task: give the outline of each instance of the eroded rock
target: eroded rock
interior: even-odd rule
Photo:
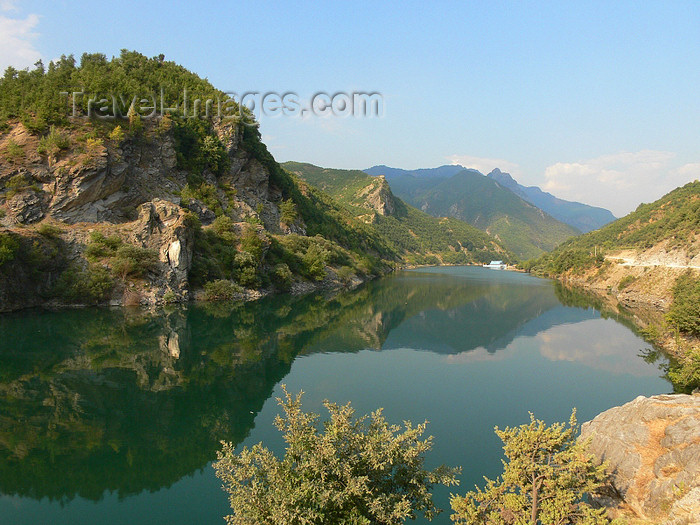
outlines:
[[[648,398],[641,396],[622,406],[605,411],[592,420],[582,425],[581,439],[591,438],[590,450],[599,460],[609,462],[611,481],[607,497],[598,499],[598,503],[608,507],[613,515],[644,520],[650,523],[662,523],[667,525],[700,524],[700,395],[661,395]]]

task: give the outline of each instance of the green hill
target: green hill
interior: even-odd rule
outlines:
[[[533,271],[551,275],[557,275],[571,269],[579,269],[603,263],[603,253],[628,249],[643,251],[663,243],[666,250],[679,250],[687,253],[690,258],[694,257],[700,249],[699,239],[700,227],[700,182],[696,181],[677,188],[653,203],[640,205],[635,211],[597,230],[566,241],[555,250],[533,261],[529,261],[525,266]]]
[[[452,217],[466,222],[498,238],[506,248],[522,259],[530,258],[552,249],[566,239],[579,233],[576,229],[557,220],[476,170],[463,170],[450,175],[443,167],[435,170],[421,170],[415,174],[411,172],[388,171],[387,179],[394,193],[411,205],[433,216],[440,217]],[[368,172],[374,175],[382,174],[379,168],[371,168]]]
[[[462,221],[451,218],[439,218],[433,217],[407,204],[394,195],[383,177],[373,177],[359,170],[326,169],[309,164],[288,161],[283,167],[312,185],[328,193],[355,216],[368,224],[384,238],[389,245],[411,263],[428,263],[440,261],[447,263],[485,262],[494,258],[509,259],[509,255],[500,243],[482,231]]]

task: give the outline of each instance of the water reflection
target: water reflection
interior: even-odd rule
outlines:
[[[439,353],[455,361],[487,359],[507,355],[511,341],[522,336],[537,338],[541,354],[551,359],[584,361],[591,366],[611,366],[628,371],[629,362],[615,357],[615,345],[595,347],[593,352],[568,345],[559,327],[576,322],[585,339],[588,324],[601,317],[588,298],[554,286],[550,281],[471,268],[396,274],[348,293],[333,296],[275,297],[248,304],[215,304],[150,313],[128,309],[113,310],[93,309],[53,312],[36,311],[0,316],[0,490],[3,494],[68,501],[77,496],[97,501],[109,490],[122,497],[167,486],[209,464],[222,439],[240,443],[252,430],[256,415],[297,356],[325,352],[354,352],[408,347]]]

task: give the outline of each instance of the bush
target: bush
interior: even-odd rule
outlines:
[[[235,228],[233,220],[227,216],[220,216],[215,219],[212,224],[212,230],[222,239],[228,242],[233,243],[235,240]]]
[[[16,163],[24,159],[26,155],[25,154],[24,148],[12,139],[9,139],[6,144],[5,149],[5,158],[12,163]]]
[[[37,148],[37,152],[48,157],[50,163],[52,162],[61,150],[69,149],[70,141],[69,137],[54,126],[51,126],[49,133],[40,139]]]
[[[107,299],[113,287],[113,281],[107,269],[96,265],[91,265],[84,269],[73,266],[64,271],[60,276],[54,289],[54,295],[66,303],[79,304],[93,304],[101,302]]]
[[[684,274],[677,278],[673,288],[673,301],[667,315],[667,321],[673,326],[680,331],[692,335],[700,335],[700,278],[696,277],[689,268]]]
[[[326,275],[325,267],[329,254],[329,252],[316,243],[311,243],[302,259],[306,267],[308,275],[312,278],[319,281],[324,279]]]
[[[406,420],[403,427],[387,424],[380,409],[367,416],[356,418],[349,403],[342,406],[324,401],[330,417],[320,431],[317,423],[320,415],[301,411],[301,393],[293,398],[283,386],[285,399],[277,399],[284,411],[284,416],[276,416],[275,427],[283,433],[287,448],[283,459],[278,459],[261,443],[235,454],[235,444],[224,442],[214,467],[227,492],[234,515],[226,518],[228,523],[252,523],[267,525],[284,523],[373,524],[400,524],[423,513],[429,520],[441,511],[434,504],[430,490],[437,484],[448,485],[456,484],[455,475],[459,470],[441,466],[431,471],[424,468],[425,454],[432,448],[432,438],[421,439],[426,427],[426,422],[415,427]]]
[[[295,204],[292,199],[287,199],[281,203],[279,207],[280,211],[280,221],[288,225],[291,225],[297,219],[298,215],[297,209]]]
[[[605,466],[595,466],[593,456],[587,452],[585,443],[576,441],[577,425],[574,409],[571,416],[568,429],[563,423],[556,423],[549,427],[530,413],[530,423],[518,427],[501,430],[496,427],[496,433],[503,442],[506,458],[503,476],[494,480],[486,479],[486,488],[467,493],[465,497],[452,495],[451,505],[455,513],[451,517],[453,522],[465,525],[500,524],[512,523],[525,524],[552,524],[557,523],[595,525],[609,523],[605,516],[605,509],[594,510],[584,499],[586,494],[595,493],[605,485]]]
[[[109,134],[109,139],[117,144],[121,144],[125,138],[125,133],[121,126],[117,125]]]
[[[0,267],[6,263],[14,260],[19,249],[19,243],[13,235],[9,233],[0,233]]]
[[[220,279],[215,281],[209,282],[204,285],[205,299],[211,301],[233,300],[236,295],[243,290],[235,283],[229,280]]]
[[[111,261],[112,271],[124,280],[127,276],[139,277],[156,268],[159,262],[157,253],[153,250],[126,244],[119,247]]]
[[[53,238],[59,237],[63,231],[60,227],[47,223],[43,223],[37,228],[37,232],[41,235],[46,237]]]
[[[286,263],[280,263],[275,266],[272,274],[275,285],[282,290],[289,290],[291,286],[293,278],[293,275],[289,267]]]

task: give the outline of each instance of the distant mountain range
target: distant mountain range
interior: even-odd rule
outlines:
[[[376,166],[364,171],[373,176],[384,175],[394,194],[422,211],[437,217],[452,217],[469,223],[499,239],[506,247],[522,259],[532,258],[552,249],[568,238],[581,233],[578,229],[555,218],[529,202],[509,188],[475,170],[456,165],[446,165],[434,169],[404,170],[382,166]]]
[[[598,229],[617,219],[609,210],[580,203],[560,199],[534,186],[527,187],[520,184],[509,174],[502,172],[497,168],[490,172],[487,176],[513,192],[557,219],[578,229],[583,233]]]

